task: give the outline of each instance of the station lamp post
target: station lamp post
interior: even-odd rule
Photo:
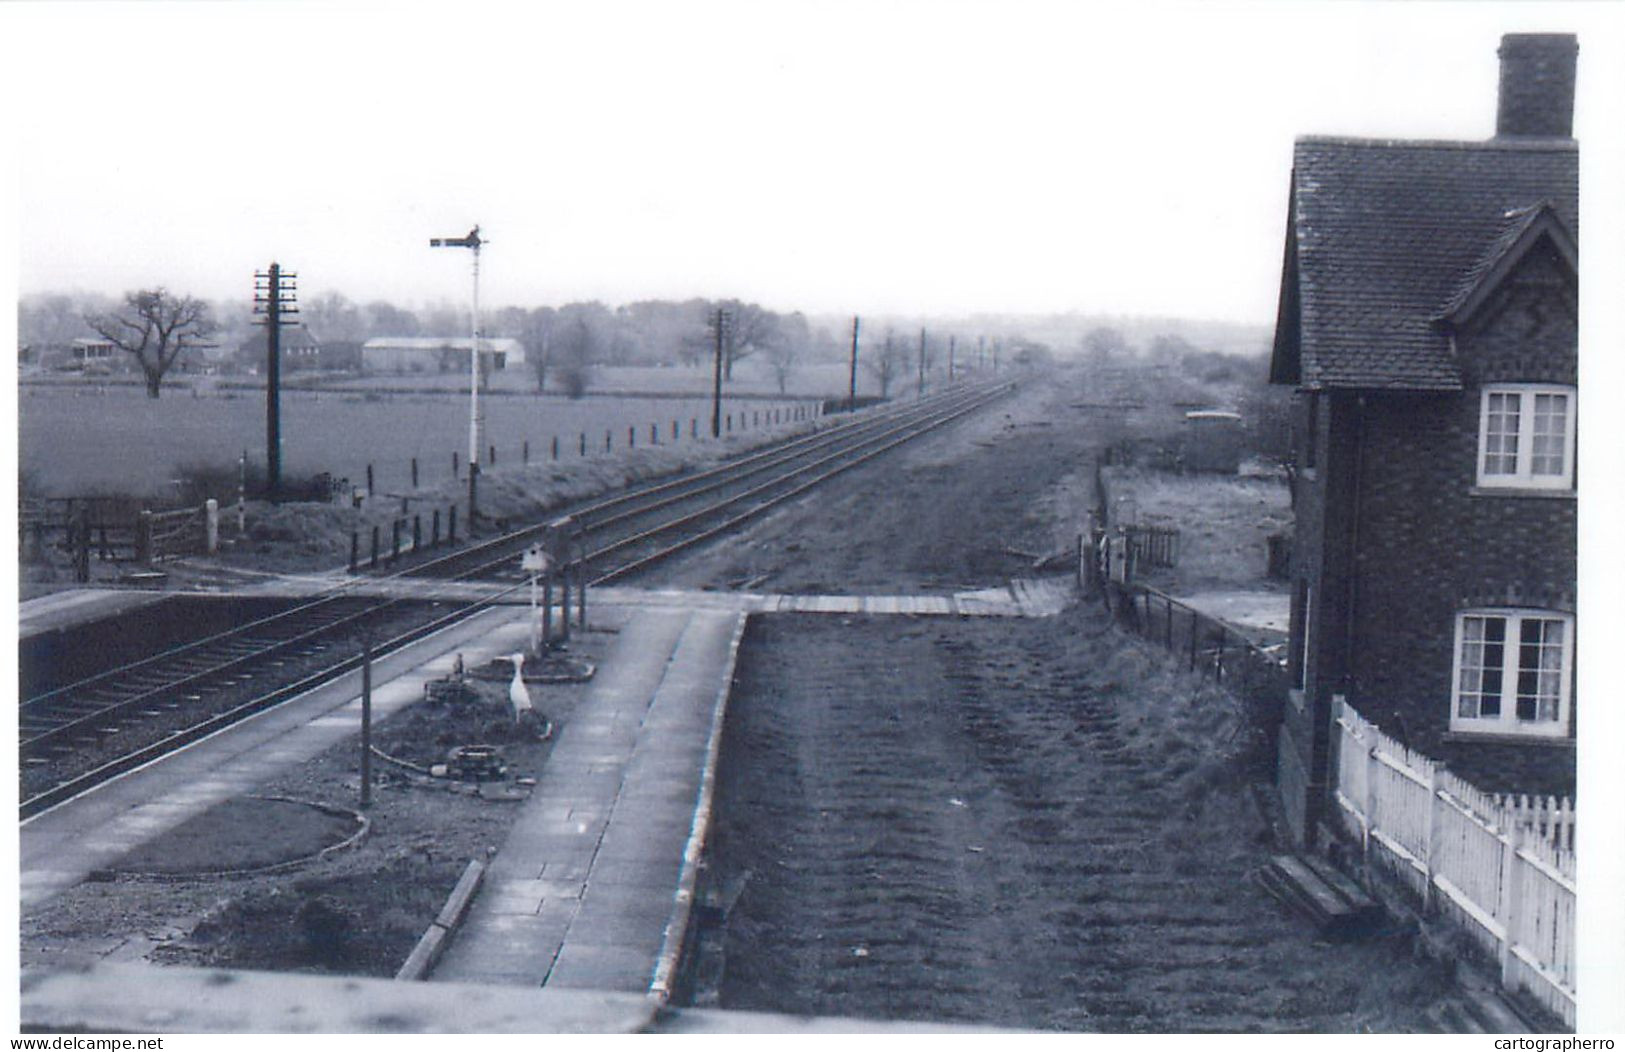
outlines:
[[[481,247],[485,242],[480,236],[478,224],[463,238],[434,238],[430,240],[430,247],[461,247],[470,249],[472,253],[471,369],[471,387],[468,464],[469,472],[469,529],[472,534],[477,520],[477,479],[479,474],[482,422],[479,395],[480,370],[479,365],[480,315],[479,306],[479,272]]]

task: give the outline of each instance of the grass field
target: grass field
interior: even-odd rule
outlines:
[[[713,382],[713,367],[708,362],[694,366],[602,366],[592,369],[585,394],[589,397],[626,394],[709,397]],[[785,397],[845,397],[849,382],[849,368],[845,362],[818,362],[798,365],[786,376]],[[466,372],[386,374],[324,382],[322,386],[343,389],[466,390],[468,378]],[[725,393],[754,397],[775,397],[779,395],[777,378],[767,362],[748,358],[737,363]],[[488,381],[492,391],[533,394],[535,376],[521,365],[492,373]],[[872,376],[860,368],[857,382],[859,394],[879,394]],[[555,372],[548,379],[550,394],[557,388],[559,381]],[[306,374],[296,374],[296,381],[302,385],[310,380]]]
[[[1182,593],[1223,588],[1254,588],[1278,592],[1285,585],[1265,578],[1267,538],[1271,533],[1291,530],[1290,490],[1279,478],[1200,474],[1178,475],[1142,468],[1111,468],[1106,475],[1111,498],[1133,501],[1140,524],[1177,527],[1181,533],[1178,565],[1171,569],[1141,568],[1145,583]]]
[[[150,401],[136,385],[24,385],[19,392],[19,460],[32,488],[64,496],[108,491],[164,496],[183,465],[234,464],[242,451],[261,464],[265,454],[265,399],[253,390],[166,389],[163,398]],[[412,457],[419,458],[419,482],[426,485],[451,477],[453,452],[467,459],[468,403],[466,394],[363,391],[289,391],[282,398],[283,463],[288,476],[325,472],[364,485],[368,463],[374,466],[375,487],[382,493],[409,488]],[[512,392],[485,398],[486,444],[497,446],[497,467],[520,462],[524,442],[529,440],[532,463],[550,457],[553,436],[559,439],[561,460],[578,459],[582,433],[590,455],[604,452],[607,431],[616,450],[626,448],[629,428],[635,428],[638,448],[649,443],[651,424],[658,430],[660,444],[671,444],[674,421],[687,444],[696,422],[703,442],[707,437],[711,402],[703,397],[596,397],[580,399]],[[732,416],[734,430],[766,428],[771,411],[788,412],[792,401],[724,398],[723,413]]]

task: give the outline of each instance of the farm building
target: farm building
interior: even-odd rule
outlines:
[[[77,338],[70,345],[71,362],[74,368],[82,369],[93,366],[115,367],[120,355],[112,341],[100,338]]]
[[[279,342],[282,369],[287,371],[319,369],[323,367],[322,346],[304,325],[287,326],[281,332]],[[252,337],[239,345],[237,357],[244,364],[258,372],[263,372],[266,366],[267,336],[264,326],[259,326]]]
[[[367,340],[361,347],[362,370],[371,373],[422,373],[465,372],[469,369],[470,338],[412,337],[379,337]],[[519,340],[511,338],[480,338],[480,353],[487,370],[501,370],[510,365],[523,365],[525,361],[524,346]]]
[[[1571,131],[1577,46],[1573,35],[1505,36],[1496,135],[1487,141],[1457,142],[1302,138],[1296,143],[1271,381],[1295,387],[1296,524],[1289,674],[1293,687],[1279,743],[1279,783],[1286,812],[1299,838],[1312,838],[1336,783],[1334,699],[1342,699],[1364,719],[1488,792],[1572,793],[1575,774],[1576,415],[1578,150]]]

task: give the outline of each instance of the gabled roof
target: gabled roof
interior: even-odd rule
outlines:
[[[1577,226],[1578,149],[1572,140],[1549,139],[1460,142],[1370,140],[1309,137],[1296,142],[1281,305],[1270,379],[1311,388],[1332,387],[1455,390],[1462,384],[1443,319],[1467,306],[1505,273],[1504,263],[1531,237],[1559,230],[1571,247]]]
[[[1477,263],[1464,274],[1456,292],[1441,312],[1440,319],[1458,327],[1470,318],[1500,283],[1532,248],[1544,241],[1551,244],[1572,275],[1578,275],[1577,248],[1569,232],[1548,201],[1539,205],[1510,211],[1504,216],[1502,232],[1492,241]]]

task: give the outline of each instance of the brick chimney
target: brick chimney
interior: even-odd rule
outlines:
[[[1575,87],[1577,40],[1575,34],[1505,34],[1499,47],[1500,76],[1496,138],[1525,137],[1571,137]]]

